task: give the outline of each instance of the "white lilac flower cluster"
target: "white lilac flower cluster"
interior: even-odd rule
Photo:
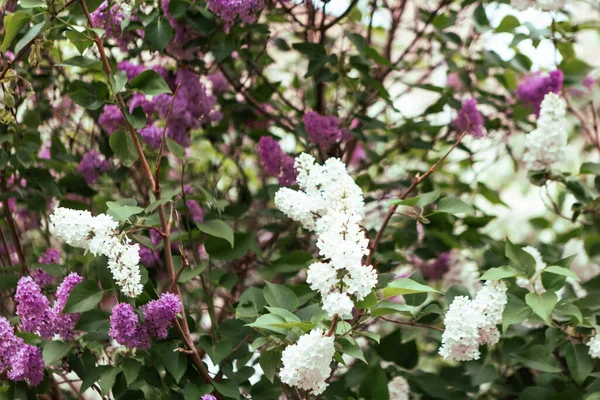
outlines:
[[[142,291],[141,279],[139,265],[139,244],[130,244],[130,239],[124,236],[120,237],[116,234],[117,222],[109,215],[101,214],[94,217],[90,212],[58,207],[50,217],[50,232],[70,245],[87,250],[95,256],[102,255],[108,257],[108,267],[112,274],[114,279],[124,294],[130,297],[137,297]]]
[[[352,296],[361,301],[377,284],[377,274],[373,267],[361,265],[363,257],[368,254],[368,241],[359,224],[364,214],[364,202],[361,190],[347,172],[345,164],[336,158],[330,158],[322,165],[315,164],[315,159],[307,154],[302,154],[295,159],[295,168],[298,173],[296,180],[301,190],[293,190],[289,188],[282,188],[275,194],[275,204],[285,214],[292,219],[301,223],[303,227],[316,233],[317,237],[317,246],[324,261],[313,263],[308,269],[307,280],[312,289],[319,292],[323,299],[323,309],[332,317],[336,314],[343,316],[349,316],[353,308]]]
[[[322,329],[316,329],[307,334],[301,336],[296,344],[290,345],[286,347],[282,354],[282,360],[283,366],[280,372],[281,381],[291,386],[295,386],[303,390],[309,391],[314,395],[318,395],[324,392],[328,385],[326,381],[330,374],[330,364],[335,352],[334,343],[334,337],[323,335]]]
[[[401,376],[397,376],[391,380],[388,384],[389,400],[409,400],[410,394],[410,388],[408,383],[405,378]]]
[[[465,361],[479,359],[480,355],[479,346],[483,344],[494,345],[499,341],[499,332],[496,325],[501,323],[502,314],[507,301],[507,287],[503,281],[487,281],[472,301],[467,296],[459,296],[455,297],[445,317],[445,330],[442,336],[442,345],[438,353],[447,361]]]
[[[521,11],[525,10],[529,8],[535,8],[540,9],[544,11],[559,10],[563,8],[567,4],[568,0],[511,0],[511,6],[516,9]]]
[[[600,335],[596,334],[598,335],[593,336],[587,344],[589,348],[589,355],[593,358],[600,358]]]
[[[547,93],[541,104],[540,116],[537,122],[537,128],[527,135],[525,139],[525,150],[523,159],[528,169],[534,171],[545,170],[564,159],[568,138],[568,127],[566,117],[566,102],[558,95],[554,93]]]

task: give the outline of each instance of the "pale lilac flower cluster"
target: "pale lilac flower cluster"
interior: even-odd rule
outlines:
[[[496,326],[502,322],[502,314],[507,303],[506,284],[501,281],[487,281],[472,301],[467,296],[459,296],[455,297],[444,319],[445,329],[442,335],[442,345],[438,352],[447,361],[466,361],[480,358],[479,346],[483,344],[494,345],[498,343],[500,335]]]
[[[600,358],[600,335],[596,334],[591,338],[587,344],[589,348],[589,355],[593,358]]]
[[[525,137],[525,151],[523,156],[523,160],[529,170],[537,171],[549,169],[557,163],[565,159],[567,143],[568,143],[568,125],[566,117],[566,111],[567,105],[564,99],[553,93],[549,93],[545,96],[541,106],[540,116],[537,122],[537,128]]]
[[[155,337],[161,339],[168,337],[168,330],[172,325],[178,314],[181,310],[181,303],[179,297],[171,293],[163,293],[158,300],[153,300],[141,307],[145,319],[142,323],[131,305],[125,303],[121,303],[114,307],[110,320],[110,328],[109,333],[110,337],[125,347],[143,349],[150,347],[150,337]]]
[[[410,259],[410,262],[418,268],[424,278],[428,280],[439,280],[448,272],[452,258],[451,252],[445,252],[440,254],[439,254],[437,258],[427,261],[421,259],[417,257]]]
[[[238,18],[245,23],[253,23],[256,19],[255,14],[264,8],[264,0],[207,0],[208,8],[224,22],[226,32],[235,23]]]
[[[58,207],[50,217],[50,232],[61,239],[66,241],[69,245],[87,250],[94,255],[105,255],[108,259],[108,267],[112,274],[114,279],[125,295],[136,298],[142,291],[141,277],[138,264],[140,259],[138,243],[132,245],[129,237],[116,235],[116,229],[119,224],[106,214],[100,214],[94,217],[88,212]]]
[[[280,185],[283,186],[293,186],[296,182],[296,174],[294,170],[294,159],[283,151],[279,143],[270,136],[262,136],[258,142],[257,149],[261,164],[266,173],[271,176],[277,177]]]
[[[326,381],[330,374],[330,364],[335,352],[334,341],[334,337],[324,336],[322,329],[316,329],[307,334],[302,335],[296,344],[287,346],[283,352],[281,358],[283,365],[279,373],[282,382],[300,389],[308,391],[316,396],[324,392],[328,385]]]
[[[34,333],[38,333],[41,337],[49,339],[57,335],[66,340],[71,340],[74,335],[74,328],[81,314],[73,313],[66,314],[62,312],[67,301],[69,295],[74,286],[83,280],[77,273],[70,273],[63,281],[57,290],[54,305],[50,308],[50,303],[47,297],[41,292],[41,288],[37,285],[31,277],[22,277],[18,283],[15,298],[17,305],[17,315],[20,317],[23,330]]]
[[[525,10],[529,8],[537,8],[544,11],[561,10],[567,4],[569,0],[511,0],[511,6],[515,8],[520,11]]]
[[[312,111],[306,113],[303,118],[303,122],[309,139],[312,143],[318,144],[327,147],[343,139],[344,133],[340,127],[338,118],[335,116],[322,116],[316,112]]]
[[[159,64],[148,66],[138,64],[134,64],[127,60],[123,60],[117,65],[118,70],[123,71],[126,73],[128,80],[130,80],[134,78],[146,70],[150,69],[156,72],[165,79],[166,82],[172,81],[169,71],[163,66]]]
[[[371,292],[377,282],[377,273],[372,266],[366,266],[362,264],[363,257],[368,254],[368,240],[359,224],[364,215],[364,204],[362,192],[348,173],[345,164],[335,158],[330,158],[322,165],[315,164],[315,158],[303,152],[295,161],[295,167],[298,173],[297,179],[300,190],[296,191],[288,188],[281,188],[275,195],[275,204],[288,217],[301,223],[304,228],[315,232],[317,236],[317,247],[325,262],[317,262],[310,265],[307,276],[307,281],[313,290],[319,291],[323,299],[323,308],[332,318],[336,313],[341,317],[349,316],[353,308],[352,296],[360,301]]]
[[[107,133],[109,135],[120,129],[124,129],[125,125],[125,119],[122,114],[118,106],[114,105],[105,105],[102,113],[99,117],[98,122],[100,125]]]
[[[561,70],[554,70],[545,76],[538,73],[527,78],[524,82],[520,84],[515,93],[518,99],[523,103],[533,106],[536,116],[540,116],[541,105],[546,95],[550,93],[560,93],[563,83],[564,76]]]
[[[204,214],[202,209],[198,202],[195,200],[186,200],[186,206],[188,209],[190,216],[191,220],[195,222],[202,223],[204,220]]]
[[[223,74],[219,71],[214,73],[206,76],[207,80],[211,83],[213,93],[223,93],[229,91],[229,84]]]
[[[208,394],[204,395],[199,399],[202,400],[217,400],[217,399],[214,395]]]
[[[404,377],[400,376],[395,376],[388,384],[389,400],[409,400],[410,396],[410,388],[408,383]]]
[[[92,149],[83,155],[82,159],[77,168],[77,170],[83,177],[88,184],[93,184],[99,179],[100,175],[110,169],[110,164],[108,160],[103,155],[96,152],[96,151]]]
[[[161,3],[162,9],[166,19],[167,19],[174,30],[174,37],[167,47],[167,52],[174,57],[181,60],[189,60],[193,59],[199,55],[199,47],[196,45],[190,45],[189,42],[199,37],[200,35],[194,31],[191,25],[183,21],[179,21],[173,17],[169,9],[170,0],[162,0]]]
[[[473,98],[465,99],[462,103],[462,107],[459,111],[456,118],[453,122],[454,127],[458,132],[460,134],[467,131],[476,138],[482,138],[484,135],[483,131],[484,121],[482,114],[477,108],[477,100]]]

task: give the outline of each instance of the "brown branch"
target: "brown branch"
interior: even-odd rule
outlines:
[[[335,332],[339,321],[339,315],[337,314],[333,315],[332,324],[326,335],[326,336],[330,337],[330,336],[334,335]]]
[[[409,187],[404,191],[400,197],[400,201],[406,199],[411,192],[424,180],[436,170],[439,166],[459,144],[469,131],[465,130],[458,138],[446,154],[445,154],[421,176],[416,176]],[[365,265],[371,265],[378,244],[385,230],[396,210],[399,205],[393,205],[389,207],[388,212],[385,217],[383,222],[374,239],[369,245],[370,252],[366,260]]]
[[[383,320],[401,325],[411,326],[416,327],[425,328],[438,331],[440,332],[444,332],[444,329],[428,325],[417,323],[413,321],[403,321],[393,320],[386,318],[382,316],[377,317]]]
[[[155,180],[157,183],[157,190],[160,190],[159,182],[160,180],[159,173],[160,175],[160,163],[166,143],[166,133],[170,120],[175,99],[179,89],[181,85],[181,82],[179,82],[176,87],[171,100],[165,122],[165,126],[162,133],[161,141],[157,157],[155,164]]]

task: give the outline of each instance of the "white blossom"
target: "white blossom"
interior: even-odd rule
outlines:
[[[568,0],[511,0],[511,6],[521,11],[525,10],[528,8],[537,8],[544,11],[559,10],[563,8],[567,4]]]
[[[540,115],[537,122],[537,128],[526,136],[525,141],[525,150],[523,159],[528,169],[536,171],[547,169],[564,159],[568,136],[568,129],[566,117],[566,102],[558,95],[554,93],[548,93],[544,98],[541,104]]]
[[[590,259],[585,249],[583,240],[576,238],[569,240],[565,245],[562,254],[562,258],[566,258],[574,255],[576,256],[571,263],[570,268],[573,272],[575,272],[582,282],[586,282],[600,274],[600,265]]]
[[[388,384],[389,400],[409,400],[410,396],[410,388],[406,379],[401,376],[397,376],[392,379]]]
[[[479,359],[480,355],[479,346],[483,344],[494,345],[498,343],[500,334],[496,326],[502,322],[502,314],[507,303],[506,286],[503,281],[487,281],[472,301],[465,296],[455,297],[444,319],[445,330],[442,336],[442,346],[438,352],[448,361],[464,361]]]
[[[127,237],[122,238],[117,235],[116,230],[119,224],[106,214],[101,214],[94,217],[89,212],[57,207],[50,217],[50,232],[72,246],[84,249],[96,256],[103,255],[108,258],[108,267],[112,274],[114,279],[124,294],[130,297],[137,297],[142,291],[141,277],[139,267],[139,244],[132,245]]]
[[[589,355],[593,358],[600,358],[600,335],[595,335],[595,336],[591,338],[587,345],[589,348]]]
[[[303,390],[309,391],[314,395],[318,395],[324,392],[328,385],[326,381],[330,374],[330,364],[335,353],[334,342],[334,337],[323,336],[323,331],[319,329],[315,329],[308,334],[301,336],[296,344],[290,345],[286,347],[282,354],[282,360],[283,366],[280,372],[281,381],[291,386],[295,386]]]
[[[362,258],[369,253],[369,242],[360,224],[364,214],[364,202],[361,190],[347,172],[345,164],[335,158],[330,158],[322,165],[315,164],[315,159],[307,154],[300,154],[294,162],[298,174],[296,180],[301,190],[297,191],[287,188],[281,188],[275,195],[275,204],[285,215],[301,224],[304,228],[315,232],[317,236],[316,244],[320,254],[326,262],[314,263],[308,268],[307,281],[313,290],[319,291],[323,299],[323,309],[327,311],[330,317],[336,314],[348,315],[353,306],[351,295],[360,301],[370,293],[377,283],[377,273],[372,267],[362,265]]]

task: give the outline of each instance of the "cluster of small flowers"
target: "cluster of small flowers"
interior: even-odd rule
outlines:
[[[58,207],[50,217],[50,232],[65,241],[72,246],[82,248],[89,251],[94,255],[105,255],[108,259],[108,267],[117,283],[124,294],[130,297],[137,297],[143,290],[139,268],[139,244],[132,245],[129,238],[117,236],[115,232],[118,225],[109,215],[101,214],[94,217],[88,212]]]
[[[353,303],[350,297],[354,295],[357,300],[361,300],[370,293],[377,282],[377,274],[373,267],[361,265],[363,257],[368,254],[368,241],[359,224],[364,214],[364,203],[361,190],[347,172],[345,164],[336,158],[330,158],[322,166],[315,163],[315,158],[304,153],[296,158],[295,167],[298,173],[297,180],[301,190],[297,191],[287,188],[282,188],[275,194],[275,204],[288,217],[301,223],[303,227],[316,233],[320,255],[327,261],[314,263],[308,268],[307,281],[313,290],[319,291],[323,299],[323,308],[331,317],[336,314],[343,316],[350,315],[353,308]]]
[[[525,10],[529,8],[536,8],[540,9],[544,11],[559,10],[563,8],[567,4],[568,0],[511,0],[511,6],[521,11]]]
[[[263,168],[268,175],[277,177],[280,185],[283,186],[293,186],[296,182],[296,174],[294,170],[294,159],[283,151],[279,143],[270,136],[262,136],[258,142],[257,149],[261,164]]]
[[[568,138],[568,127],[566,117],[566,102],[555,93],[548,93],[545,97],[541,105],[540,116],[537,123],[537,128],[526,136],[525,141],[525,150],[523,159],[528,169],[534,171],[545,170],[564,159]]]
[[[573,260],[570,266],[570,269],[577,274],[581,282],[586,282],[599,275],[600,273],[600,265],[592,260],[591,260],[586,251],[583,240],[576,238],[572,238],[565,245],[562,254],[562,258],[570,257],[574,255],[576,256]]]
[[[75,313],[69,314],[64,314],[63,311],[70,293],[74,286],[83,280],[77,273],[70,273],[63,281],[57,290],[54,304],[51,308],[48,298],[42,292],[40,286],[37,285],[31,277],[22,277],[18,283],[15,298],[17,305],[16,313],[20,317],[23,330],[34,333],[38,333],[41,337],[49,339],[57,335],[66,340],[72,339],[74,335],[73,330],[79,318],[80,314]]]
[[[191,25],[183,21],[179,21],[173,17],[169,9],[170,0],[162,0],[161,4],[164,15],[169,22],[175,33],[173,38],[167,47],[168,53],[177,59],[184,60],[190,60],[199,54],[199,46],[189,45],[189,42],[199,37],[199,34],[195,32]]]
[[[128,44],[135,38],[132,34],[127,32],[123,32],[121,28],[123,22],[131,17],[131,8],[125,4],[114,4],[109,10],[108,1],[103,1],[97,9],[90,14],[93,27],[104,29],[106,37],[114,39],[115,41],[122,51],[126,51]]]
[[[206,76],[207,80],[211,83],[213,93],[223,93],[229,91],[229,84],[222,73],[219,71],[212,74]]]
[[[103,155],[98,153],[92,149],[83,155],[82,159],[77,168],[77,170],[83,177],[88,184],[93,184],[99,179],[100,175],[110,169],[110,164],[108,160]]]
[[[30,385],[35,386],[39,385],[43,380],[45,367],[41,352],[39,348],[29,344],[25,344],[23,340],[15,335],[14,329],[6,318],[0,316],[0,346],[0,374],[7,373],[8,378],[13,381],[28,381]]]
[[[476,138],[482,138],[484,135],[483,131],[484,119],[481,113],[477,108],[477,100],[473,98],[465,99],[462,103],[462,107],[459,111],[456,118],[453,122],[454,127],[458,132],[460,134],[466,131],[470,133]]]
[[[346,132],[340,129],[338,117],[334,116],[322,116],[316,112],[312,111],[306,113],[303,118],[303,122],[310,142],[328,147],[343,139]]]
[[[408,383],[405,378],[401,376],[397,376],[392,379],[388,384],[389,400],[409,400],[410,394],[410,388]]]
[[[483,344],[494,345],[499,342],[499,332],[496,325],[501,323],[503,310],[507,302],[506,292],[507,288],[503,281],[487,281],[472,301],[467,296],[456,296],[450,306],[444,320],[445,330],[442,336],[442,345],[438,353],[447,361],[464,361],[479,359],[480,355],[479,346]]]
[[[587,344],[589,348],[589,355],[593,358],[600,358],[600,335],[597,334],[591,338]]]
[[[31,275],[36,284],[42,288],[54,283],[55,279],[52,275],[48,274],[43,268],[36,268]],[[60,254],[59,250],[52,248],[48,248],[38,259],[38,263],[43,264],[56,264],[60,263]]]
[[[120,344],[129,348],[145,349],[150,347],[150,337],[156,337],[162,339],[168,337],[168,330],[172,325],[177,315],[181,309],[181,303],[178,296],[171,293],[163,293],[158,300],[153,300],[141,307],[144,317],[144,323],[140,322],[138,315],[130,304],[124,303],[120,303],[114,307],[110,319],[110,328],[109,333],[110,337]]]
[[[265,7],[264,0],[246,0],[242,1],[236,0],[207,0],[208,7],[216,15],[224,21],[225,29],[227,32],[231,26],[233,26],[237,18],[241,19],[245,23],[253,23],[256,19],[254,15]]]
[[[544,76],[538,73],[527,78],[524,82],[520,84],[515,93],[518,99],[523,103],[533,106],[536,116],[540,116],[541,105],[546,95],[550,93],[560,93],[563,83],[564,76],[561,70],[555,70]]]
[[[301,336],[296,344],[292,345],[286,347],[282,354],[282,360],[283,366],[280,371],[280,375],[281,381],[287,384],[310,392],[315,396],[324,392],[328,385],[326,381],[330,374],[330,364],[335,352],[334,343],[334,338],[323,335],[322,329],[316,329],[307,334]]]

